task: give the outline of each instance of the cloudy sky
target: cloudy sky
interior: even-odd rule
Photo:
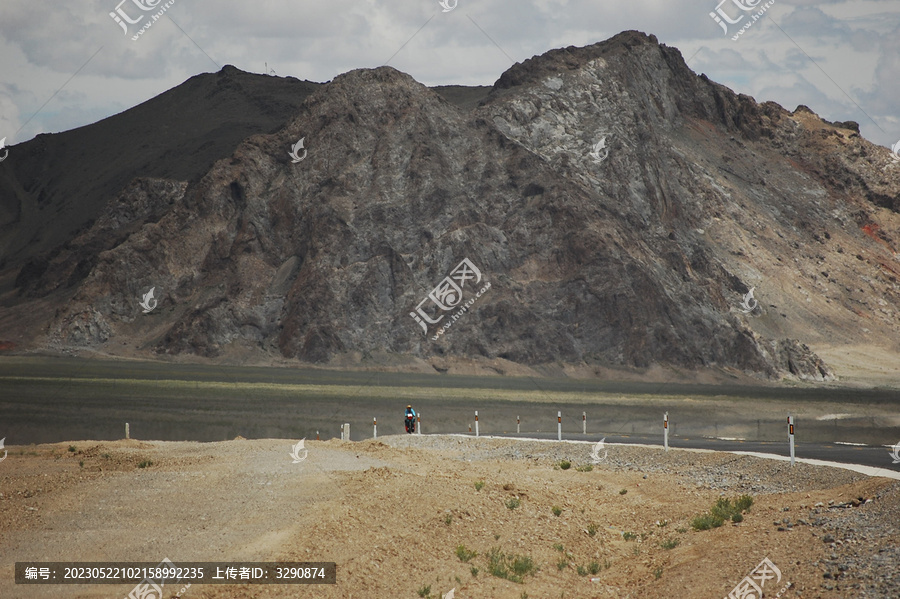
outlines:
[[[656,35],[662,43],[679,48],[692,69],[759,101],[773,100],[791,110],[804,103],[825,119],[859,121],[864,137],[887,147],[900,140],[900,0],[723,0],[627,0],[442,0],[453,9],[445,12],[438,0],[265,0],[173,0],[162,17],[132,40],[168,0],[2,0],[0,7],[0,135],[12,146],[42,133],[73,129],[122,111],[179,84],[196,73],[215,72],[228,63],[246,71],[325,82],[348,70],[390,65],[426,84],[491,85],[511,64],[558,47],[592,44],[631,28]],[[735,40],[731,39],[768,1],[772,5]],[[709,13],[716,13],[728,32]],[[126,27],[116,22],[110,13],[115,13]]]

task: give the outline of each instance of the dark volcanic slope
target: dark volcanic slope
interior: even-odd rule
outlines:
[[[198,179],[219,159],[230,155],[239,142],[251,134],[277,131],[296,112],[304,99],[321,84],[289,78],[279,78],[246,73],[227,65],[217,74],[196,75],[181,85],[129,110],[91,125],[54,135],[44,134],[12,148],[14,156],[0,165],[0,254],[6,262],[20,262],[23,257],[34,257],[71,239],[74,232],[100,215],[105,204],[136,175],[187,181]]]
[[[900,179],[885,150],[861,139],[853,124],[828,124],[804,108],[791,113],[772,103],[759,104],[689,71],[679,52],[635,31],[592,46],[553,51],[512,67],[491,90],[429,89],[391,68],[353,71],[312,92],[283,131],[251,136],[194,183],[145,178],[134,182],[110,203],[95,224],[53,257],[43,270],[18,274],[17,308],[6,311],[7,323],[26,306],[50,318],[37,344],[126,354],[135,350],[216,358],[234,350],[320,362],[380,352],[427,359],[476,358],[534,364],[556,363],[639,366],[663,363],[695,368],[718,367],[773,377],[784,373],[822,381],[831,371],[803,344],[891,344],[898,338],[897,234]],[[436,342],[436,325],[424,332],[409,314],[464,257],[479,268],[492,288]],[[152,286],[163,296],[156,311],[143,315],[136,301]],[[308,155],[295,165],[287,155],[292,143],[304,136]],[[752,286],[760,305],[748,316],[738,308]]]
[[[466,111],[476,108],[482,101],[486,99],[493,88],[489,86],[436,86],[431,89],[440,95],[446,101]]]

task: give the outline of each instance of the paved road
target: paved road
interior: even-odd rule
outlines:
[[[900,464],[893,464],[890,449],[879,446],[855,446],[836,444],[825,444],[795,443],[795,457],[800,458],[815,459],[847,464],[854,464],[887,469],[900,473]],[[733,451],[766,453],[789,457],[789,445],[787,439],[783,442],[753,441],[736,441],[699,437],[682,437],[669,435],[669,448],[704,449],[718,451]],[[661,436],[632,434],[628,435],[581,434],[577,435],[563,434],[564,439],[596,442],[604,438],[607,444],[637,444],[663,446]],[[528,433],[527,437],[545,439],[557,439],[556,433]],[[500,437],[516,437],[516,434],[494,434]]]
[[[822,388],[734,387],[512,377],[487,377],[175,364],[152,362],[0,357],[0,435],[9,447],[40,443],[122,439],[126,421],[133,439],[219,441],[237,437],[293,439],[339,436],[341,423],[351,423],[352,440],[371,438],[373,417],[378,419],[379,434],[402,434],[404,407],[410,401],[423,416],[424,433],[461,433],[471,426],[476,410],[480,414],[481,434],[503,435],[515,430],[519,416],[524,436],[555,439],[557,412],[563,410],[563,438],[661,445],[661,416],[668,411],[671,446],[730,451],[754,451],[787,455],[786,412],[798,413],[797,456],[898,470],[883,445],[900,442],[900,429],[896,422],[900,393],[889,389],[863,390]],[[539,400],[499,399],[491,390],[539,391]],[[823,412],[851,412],[854,416],[819,420]],[[587,412],[588,429],[602,432],[581,436],[581,415]],[[867,442],[867,447],[842,446],[832,441]],[[722,436],[756,439],[744,442],[715,439]],[[413,387],[412,399],[401,391]],[[391,393],[378,392],[378,388],[392,388]]]

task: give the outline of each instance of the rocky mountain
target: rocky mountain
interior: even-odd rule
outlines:
[[[671,366],[772,378],[833,379],[833,371],[812,349],[867,345],[897,352],[900,167],[887,150],[861,139],[856,123],[827,123],[802,105],[793,112],[743,96],[690,71],[679,51],[636,31],[591,46],[551,51],[509,68],[491,88],[428,88],[390,67],[352,71],[322,85],[309,84],[281,128],[261,124],[252,136],[244,129],[217,139],[219,152],[240,135],[241,141],[212,165],[188,155],[182,171],[139,167],[110,176],[104,190],[127,179],[91,222],[50,249],[6,242],[1,337],[24,348],[87,349],[115,355],[197,356],[215,360],[246,358],[356,365],[375,356],[398,363],[428,362],[438,369],[459,360],[582,368]],[[167,93],[214,120],[210,95],[255,77],[228,66],[198,90],[194,79]],[[3,185],[40,205],[40,186],[49,184],[36,162],[26,171],[3,171]],[[65,189],[66,201],[91,205],[100,197],[76,186]],[[155,111],[155,127],[176,127],[169,112]],[[182,123],[183,135],[200,141],[201,133]],[[152,287],[158,304],[138,304]],[[4,192],[6,223],[15,211]]]
[[[0,254],[7,263],[40,256],[57,248],[96,220],[102,213],[106,204],[137,176],[171,179],[179,181],[197,181],[218,160],[231,154],[237,144],[251,134],[277,131],[295,114],[304,99],[322,84],[298,80],[245,74],[232,67],[226,67],[216,75],[201,75],[193,77],[181,85],[127,111],[94,124],[58,134],[43,134],[11,149],[12,157],[0,167]]]

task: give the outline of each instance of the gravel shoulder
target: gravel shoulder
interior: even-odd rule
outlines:
[[[610,445],[601,462],[591,465],[590,445],[501,439],[401,435],[359,442],[307,441],[308,459],[294,465],[290,440],[237,440],[218,443],[115,441],[11,447],[0,468],[0,597],[106,597],[127,595],[131,587],[100,585],[18,586],[13,583],[15,561],[218,561],[333,561],[338,563],[338,585],[312,587],[228,585],[193,585],[184,598],[277,597],[416,597],[429,586],[432,598],[456,588],[455,597],[639,597],[643,598],[724,596],[766,556],[782,570],[782,585],[793,584],[781,597],[900,597],[900,482],[839,469],[766,460],[748,456]],[[708,510],[720,496],[753,495],[754,503],[740,523],[693,532],[690,519]],[[490,575],[490,551],[532,559],[538,569],[519,583]],[[466,563],[456,555],[460,544],[477,554]]]

